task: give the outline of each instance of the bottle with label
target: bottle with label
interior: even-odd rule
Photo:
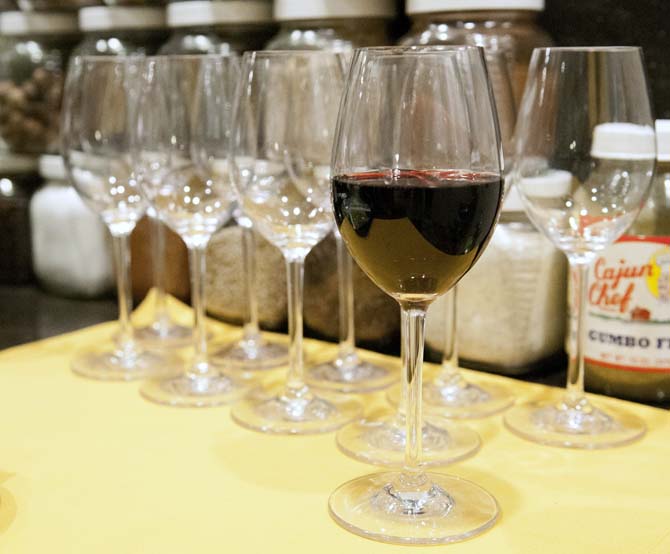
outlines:
[[[585,383],[590,390],[631,399],[650,402],[670,402],[670,120],[658,120],[656,124],[657,140],[657,165],[656,176],[646,205],[626,234],[596,258],[590,270],[585,363]]]

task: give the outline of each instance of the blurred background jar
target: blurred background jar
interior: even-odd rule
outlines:
[[[476,265],[458,284],[457,308],[458,352],[461,365],[509,375],[518,375],[550,365],[556,365],[563,359],[566,313],[566,259],[528,220],[516,189],[512,188],[508,193],[498,225],[486,250]],[[444,348],[446,328],[446,297],[441,297],[430,308],[427,321],[426,342],[432,349],[440,351]]]
[[[0,0],[0,12],[5,11],[13,11],[17,9],[17,6],[15,1],[11,0]]]
[[[57,155],[40,156],[39,171],[45,182],[33,196],[30,203],[30,217],[33,269],[40,286],[53,293],[69,297],[84,298],[94,298],[106,295],[111,291],[114,282],[111,255],[111,246],[106,228],[97,215],[86,206],[67,179],[63,158]]]
[[[103,4],[110,6],[143,6],[147,7],[156,6],[162,6],[165,4],[165,0],[103,0]]]
[[[670,120],[658,120],[656,124],[657,140],[657,164],[655,176],[647,203],[625,235],[599,255],[591,267],[589,278],[588,316],[588,333],[585,348],[585,384],[591,390],[638,401],[670,403]],[[611,126],[601,131],[599,140],[594,139],[593,156],[606,160],[623,152],[630,152],[635,137],[616,127]]]
[[[272,19],[272,5],[270,0],[248,0],[241,2],[234,0],[208,1],[190,0],[170,3],[167,7],[167,24],[171,31],[170,39],[160,48],[160,54],[197,54],[241,52],[260,49],[274,32],[274,26]]]
[[[533,49],[553,45],[550,36],[537,24],[537,20],[544,8],[544,0],[406,0],[406,13],[410,16],[412,24],[410,31],[400,40],[400,44],[408,45],[441,44],[472,44],[492,50],[502,50],[507,54],[510,64],[516,101],[520,101],[525,83],[528,65]]]
[[[83,7],[98,5],[102,4],[102,0],[17,0],[18,8],[24,11],[51,11],[56,12],[61,11],[72,11],[77,10]]]
[[[389,0],[341,1],[337,0],[315,1],[274,0],[274,19],[280,23],[280,29],[277,35],[267,44],[266,49],[280,50],[289,49],[308,49],[346,51],[352,50],[357,47],[386,45],[390,43],[390,24],[396,14],[396,1]]]
[[[75,15],[59,13],[25,13],[18,11],[0,13],[0,34],[4,38],[0,42],[0,150],[17,154],[36,154],[58,151],[60,109],[62,100],[64,73],[70,51],[78,39],[77,21]]]
[[[155,54],[167,37],[167,32],[164,8],[137,6],[128,7],[116,6],[94,6],[82,8],[79,12],[79,25],[84,37],[72,54],[79,55],[126,55],[136,53],[149,54]]]
[[[30,199],[40,182],[40,178],[37,172],[37,161],[35,157],[7,154],[1,154],[0,159],[0,284],[24,284],[33,280],[31,253],[29,206]]]

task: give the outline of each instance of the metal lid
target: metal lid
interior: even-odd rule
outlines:
[[[630,123],[614,122],[597,125],[594,129],[590,155],[595,158],[606,159],[647,160],[656,158],[656,145],[654,129],[652,127]]]
[[[52,35],[64,33],[74,33],[78,32],[77,16],[73,14],[61,13],[47,13],[33,12],[9,11],[0,14],[0,34],[7,36],[18,36],[32,34],[47,34]]]
[[[39,172],[42,177],[49,180],[62,181],[67,181],[67,175],[63,157],[59,155],[42,155],[39,159]]]
[[[406,11],[409,15],[422,13],[466,11],[489,10],[512,10],[543,11],[545,7],[545,0],[407,0]]]
[[[665,162],[670,161],[670,120],[656,120],[655,124],[657,147],[657,160]]]
[[[167,8],[167,25],[172,28],[185,27],[227,25],[238,23],[260,23],[272,21],[272,3],[268,0],[230,0],[212,1],[193,0],[170,3]]]
[[[82,31],[93,31],[127,29],[151,29],[162,28],[166,27],[165,10],[159,7],[147,7],[94,6],[82,8],[79,12],[79,24]]]
[[[394,0],[275,0],[274,7],[274,19],[281,21],[341,18],[393,18],[396,14],[395,4]]]

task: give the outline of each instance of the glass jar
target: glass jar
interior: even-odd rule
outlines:
[[[518,193],[513,187],[508,193],[499,222],[488,246],[478,262],[458,285],[457,306],[459,359],[463,365],[510,375],[518,375],[538,368],[562,355],[565,332],[566,304],[566,259],[530,222],[524,212]],[[441,298],[430,308],[427,324],[427,344],[436,350],[443,350],[446,330],[445,325],[446,299]]]
[[[13,11],[0,13],[0,33],[3,37],[0,48],[0,150],[18,154],[36,154],[57,151],[59,138],[59,116],[63,90],[64,72],[68,56],[78,37],[76,16],[68,14],[48,14]]]
[[[31,257],[31,249],[29,207],[30,198],[41,181],[37,172],[37,159],[26,156],[6,155],[0,157],[0,283],[7,284],[23,284],[31,281],[33,277]]]
[[[590,270],[587,324],[588,328],[585,347],[585,384],[591,390],[639,401],[670,403],[670,120],[658,120],[656,124],[657,148],[657,167],[649,198],[643,209],[626,233],[613,244],[598,255]],[[599,153],[600,158],[614,157],[622,150],[628,152],[635,136],[624,134],[617,139],[613,137]]]
[[[39,171],[45,182],[33,196],[30,202],[30,218],[33,270],[40,284],[46,289],[54,293],[70,297],[91,298],[107,294],[112,288],[114,279],[111,255],[111,246],[105,226],[97,215],[86,206],[67,179],[65,167],[61,156],[47,155],[39,158]]]
[[[396,16],[395,4],[394,0],[378,0],[363,2],[295,2],[291,0],[275,0],[274,15],[275,19],[280,22],[280,29],[277,35],[266,45],[266,49],[278,50],[291,49],[303,49],[348,51],[358,47],[390,44],[389,28],[391,20]]]
[[[125,55],[137,53],[151,55],[156,53],[160,46],[165,40],[167,35],[164,8],[146,7],[94,6],[81,9],[79,13],[79,24],[84,37],[73,53],[77,55]]]
[[[515,97],[518,103],[521,98],[525,84],[528,66],[533,49],[552,45],[551,37],[535,22],[544,8],[544,0],[407,0],[406,10],[412,21],[411,30],[399,42],[404,45],[443,44],[472,44],[494,50],[505,50],[510,62]]]
[[[160,49],[160,54],[197,54],[241,52],[248,50],[261,49],[273,31],[271,3],[266,0],[248,0],[242,3],[234,0],[218,1],[191,1],[173,2],[167,6],[167,25],[173,31],[168,41]]]
[[[75,11],[83,7],[98,5],[102,4],[102,0],[17,0],[18,8],[24,11],[51,11],[56,12],[61,11]]]

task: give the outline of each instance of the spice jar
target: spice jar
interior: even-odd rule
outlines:
[[[31,246],[30,237],[29,206],[30,199],[40,181],[37,171],[37,163],[35,158],[25,156],[5,155],[0,158],[0,283],[9,284],[22,284],[32,280]]]
[[[84,7],[102,4],[101,0],[17,0],[18,8],[24,11],[74,11]]]
[[[165,13],[164,8],[148,7],[93,6],[81,9],[79,13],[79,21],[80,29],[84,34],[84,38],[74,51],[75,55],[125,55],[137,53],[151,55],[155,53],[166,38]]]
[[[105,226],[94,212],[88,208],[68,181],[62,156],[46,155],[39,159],[39,171],[45,182],[33,196],[30,205],[30,217],[33,267],[35,275],[42,286],[53,293],[71,297],[93,298],[109,293],[113,284],[113,272],[111,256],[111,246]]]
[[[26,13],[14,11],[0,13],[0,34],[4,35],[0,48],[0,137],[4,143],[0,148],[19,154],[36,154],[56,151],[58,147],[59,117],[64,79],[63,75],[68,56],[77,39],[77,24],[75,15],[65,14]]]
[[[280,24],[280,29],[277,35],[267,44],[266,49],[280,50],[291,49],[305,49],[347,51],[357,47],[389,44],[389,25],[396,13],[394,0],[371,0],[364,2],[296,2],[292,0],[275,0],[274,9],[274,17]]]
[[[521,98],[525,84],[528,65],[534,48],[552,46],[552,41],[548,34],[537,24],[536,20],[544,9],[544,0],[407,0],[406,11],[412,21],[412,26],[408,34],[399,43],[407,45],[450,44],[471,44],[484,47],[488,49],[505,51],[510,61],[515,97],[518,103]]]
[[[516,189],[512,188],[508,193],[499,222],[488,246],[478,262],[458,284],[458,341],[459,359],[463,365],[510,375],[522,374],[537,368],[561,353],[564,344],[566,312],[566,259],[528,220]],[[426,340],[430,347],[440,351],[445,346],[445,297],[435,302],[428,312]]]
[[[612,245],[599,254],[590,269],[588,283],[587,335],[585,345],[585,384],[591,390],[640,401],[670,402],[670,120],[658,120],[656,124],[657,150],[657,164],[655,176],[647,203],[627,232]],[[624,151],[626,158],[635,158],[634,144],[642,142],[633,125],[616,123],[596,126],[592,156],[599,159],[601,167],[606,167],[608,160],[616,160]]]
[[[273,29],[272,20],[272,4],[265,0],[248,0],[242,3],[234,0],[218,1],[190,1],[172,2],[167,8],[167,25],[173,31],[167,43],[160,48],[160,54],[197,54],[241,52],[248,50],[260,49],[269,37]]]

